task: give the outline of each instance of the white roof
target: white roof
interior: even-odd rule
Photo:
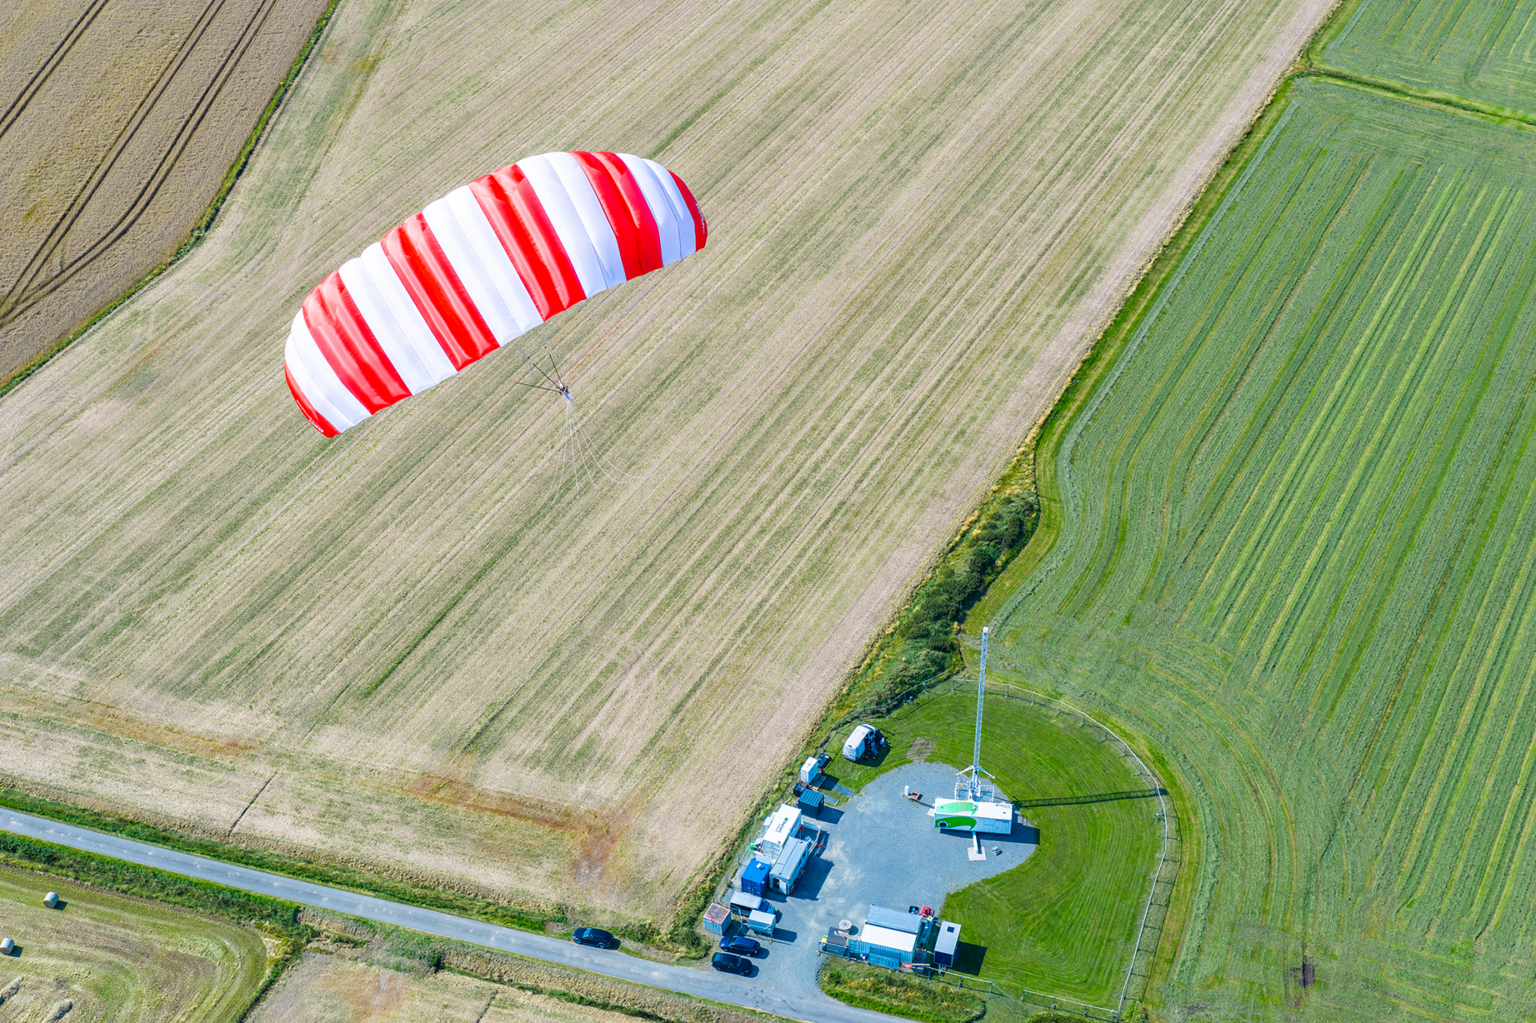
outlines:
[[[782,804],[770,819],[763,840],[767,844],[782,846],[785,841],[793,837],[799,825],[803,812],[797,808]]]
[[[978,818],[1001,820],[1012,820],[1014,814],[1012,804],[1003,802],[972,802],[964,799],[954,800],[936,799],[928,815],[934,817],[962,814]]]
[[[915,947],[917,935],[894,930],[866,923],[862,934],[858,935],[858,939],[872,945],[910,953]]]

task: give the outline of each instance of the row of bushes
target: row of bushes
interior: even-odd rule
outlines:
[[[896,626],[886,650],[873,658],[867,691],[869,702],[878,703],[958,666],[959,648],[955,637],[960,620],[1017,552],[1027,543],[1039,521],[1039,502],[1032,491],[1002,495],[984,508],[977,525],[965,531],[934,572],[918,588]]]

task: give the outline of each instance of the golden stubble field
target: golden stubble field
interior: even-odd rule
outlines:
[[[347,0],[206,242],[0,403],[0,768],[13,784],[254,844],[305,851],[513,897],[663,917],[782,767],[848,669],[1044,410],[1101,325],[1331,4],[1323,0],[852,4],[653,3],[496,6]],[[520,355],[509,350],[331,442],[307,427],[282,385],[282,340],[301,297],[327,272],[438,194],[521,155],[571,147],[654,155],[691,184],[711,225],[709,248],[675,267],[599,296],[531,336],[562,353],[590,434],[614,465],[648,479],[559,484],[560,402],[514,385]]]
[[[0,222],[6,226],[0,248],[0,382],[4,382],[60,338],[86,321],[172,254],[202,217],[283,77],[289,70],[327,3],[323,0],[33,0],[0,6]]]

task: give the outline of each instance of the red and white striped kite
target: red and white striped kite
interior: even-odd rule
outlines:
[[[565,309],[603,290],[671,263],[704,247],[708,228],[687,185],[659,163],[628,154],[563,152],[532,157],[477,179],[433,203],[333,273],[311,292],[293,321],[286,348],[284,375],[299,409],[323,435],[334,436],[400,400],[427,389]]]

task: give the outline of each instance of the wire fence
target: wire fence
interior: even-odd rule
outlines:
[[[1126,741],[1102,722],[1061,699],[1006,682],[988,680],[988,695],[1019,700],[1077,718],[1082,726],[1097,731],[1100,741],[1114,744],[1159,801],[1157,817],[1163,836],[1159,856],[1140,919],[1131,958],[1126,968],[1116,1007],[1112,1009],[1023,988],[1019,999],[1088,1018],[1115,1021],[1122,1019],[1126,1000],[1133,998],[1132,983],[1137,977],[1143,981],[1142,995],[1166,916],[1176,872],[1165,869],[1176,861],[1169,853],[1178,840],[1175,819],[1166,800],[1166,791],[1155,773]],[[905,708],[918,705],[926,697],[948,696],[974,690],[980,679],[958,677],[958,671],[938,675],[874,705],[854,709],[831,725],[817,750],[824,748],[839,731],[858,720],[887,718]],[[979,990],[985,984],[990,991],[1015,1000],[993,982],[946,972],[935,977],[962,987],[967,980]]]

